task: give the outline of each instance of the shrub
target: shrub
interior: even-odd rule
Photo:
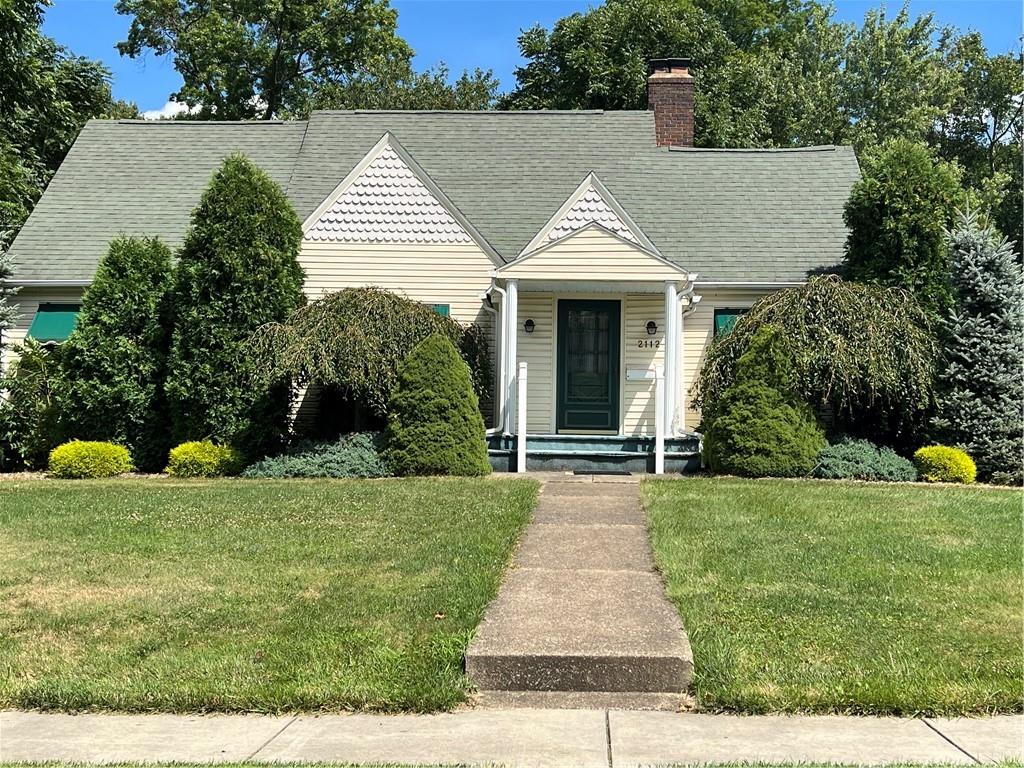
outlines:
[[[59,365],[60,347],[46,347],[30,339],[16,351],[19,356],[12,365],[8,375],[0,381],[0,452],[5,472],[20,469],[40,470],[46,467],[50,451],[64,440],[56,397],[60,373]]]
[[[375,416],[386,417],[398,367],[416,345],[432,334],[444,335],[457,347],[472,372],[473,386],[479,398],[488,395],[491,381],[490,358],[485,335],[478,325],[464,326],[421,303],[376,287],[358,287],[330,294],[296,310],[286,323],[272,323],[260,328],[251,339],[252,357],[271,378],[284,376],[323,387],[344,391],[349,399],[368,408]]]
[[[234,154],[218,169],[193,214],[191,226],[179,255],[173,299],[173,331],[166,389],[174,440],[179,441],[211,438],[219,442],[238,446],[251,456],[267,455],[280,446],[287,431],[289,388],[282,380],[260,382],[245,346],[253,332],[265,323],[284,321],[303,300],[302,288],[303,272],[297,261],[302,225],[283,192],[268,175],[243,156]]]
[[[738,361],[736,381],[725,393],[715,408],[715,416],[705,432],[704,449],[707,460],[714,471],[752,477],[767,476],[785,477],[807,475],[813,468],[818,454],[825,442],[823,434],[809,407],[794,394],[789,377],[791,354],[781,331],[773,326],[764,326],[755,334],[750,347]]]
[[[867,440],[856,440],[847,438],[825,447],[819,454],[814,472],[815,477],[827,479],[852,479],[899,482],[909,482],[917,479],[917,471],[911,462],[895,453],[891,448],[885,447],[880,448]]]
[[[926,315],[908,292],[845,281],[835,276],[812,277],[805,285],[766,295],[738,320],[733,329],[713,342],[699,376],[695,403],[709,421],[714,417],[714,406],[735,380],[738,360],[750,348],[754,335],[763,324],[781,328],[792,354],[792,379],[796,392],[822,415],[832,415],[840,432],[862,436],[881,436],[888,440],[906,442],[932,405],[933,395],[936,343]]]
[[[955,308],[942,320],[944,359],[938,375],[937,415],[932,423],[934,439],[965,447],[976,463],[979,477],[985,481],[1019,485],[1024,477],[1024,436],[1021,421],[1024,410],[1024,319],[1021,314],[1024,298],[1021,269],[1010,244],[973,213],[959,214],[956,228],[948,235]]]
[[[126,447],[108,442],[72,440],[54,448],[49,455],[49,474],[53,477],[63,479],[103,478],[115,476],[129,472],[133,469],[130,454]]]
[[[939,482],[971,484],[975,482],[976,476],[976,467],[974,462],[967,453],[960,449],[946,446],[929,446],[918,449],[914,455],[914,462],[922,478],[928,482]]]
[[[374,478],[387,476],[389,472],[381,456],[384,436],[379,433],[357,433],[342,437],[338,441],[299,444],[284,454],[274,457],[269,457],[246,468],[242,475],[251,478],[290,478],[313,477],[346,478]]]
[[[490,472],[483,422],[471,383],[469,369],[449,339],[435,334],[418,344],[399,368],[397,384],[392,397],[386,435],[385,461],[397,475],[482,475]]]
[[[76,438],[113,441],[128,447],[137,466],[146,471],[160,471],[170,446],[163,390],[167,349],[166,300],[172,274],[170,250],[155,238],[115,238],[98,269],[94,281],[85,292],[76,328],[63,346],[61,364],[62,376],[57,395],[67,436]]]
[[[243,465],[240,454],[234,449],[228,446],[216,444],[210,441],[192,441],[180,444],[170,451],[167,472],[170,476],[187,478],[196,477],[212,477],[239,474]]]

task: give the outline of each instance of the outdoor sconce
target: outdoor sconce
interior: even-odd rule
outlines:
[[[535,323],[533,319],[527,319],[524,324],[524,329],[527,334],[533,333],[535,327]]]
[[[654,321],[648,321],[646,324],[646,331],[648,335],[652,336],[656,334],[658,329],[657,323]]]

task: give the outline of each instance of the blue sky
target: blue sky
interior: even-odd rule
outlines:
[[[513,69],[521,62],[516,43],[519,31],[536,23],[549,27],[556,19],[596,4],[574,0],[392,0],[399,13],[399,32],[416,50],[416,67],[423,68],[445,60],[454,73],[478,66],[492,69],[506,91],[514,85]],[[44,31],[77,54],[103,60],[113,73],[114,96],[136,102],[142,110],[160,110],[181,82],[170,61],[153,57],[140,61],[120,57],[114,45],[125,37],[130,20],[113,12],[113,0],[56,0],[44,19]],[[1020,0],[911,0],[910,11],[915,15],[932,10],[939,24],[980,31],[991,53],[1014,49],[1022,32],[1022,5]],[[859,23],[867,10],[880,4],[875,0],[836,0],[837,18]],[[886,6],[894,13],[902,3],[889,1]]]

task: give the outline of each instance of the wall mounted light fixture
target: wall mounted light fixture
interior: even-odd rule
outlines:
[[[524,329],[527,334],[533,333],[535,329],[535,323],[533,319],[527,319],[524,324]]]
[[[648,321],[646,324],[646,330],[647,334],[652,336],[656,334],[658,329],[658,324],[654,321]]]

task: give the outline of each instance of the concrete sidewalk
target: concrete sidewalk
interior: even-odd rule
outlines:
[[[651,765],[738,762],[823,762],[876,765],[899,762],[971,764],[1024,757],[1024,717],[1014,716],[956,720],[837,717],[747,717],[627,711],[577,710],[473,710],[422,716],[327,715],[318,717],[129,715],[69,715],[0,711],[0,761],[22,761],[149,762],[306,761],[424,764],[496,764],[509,766],[623,768]]]

